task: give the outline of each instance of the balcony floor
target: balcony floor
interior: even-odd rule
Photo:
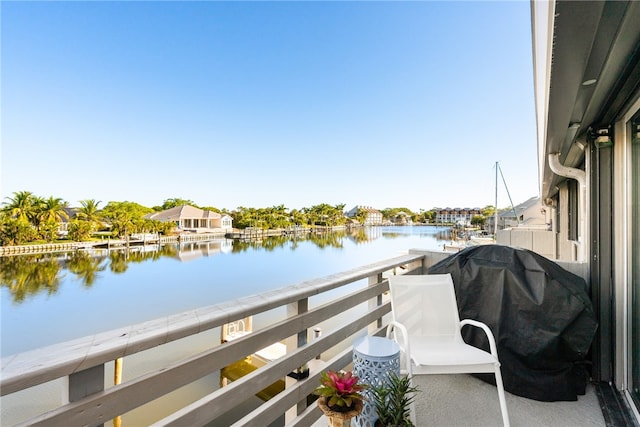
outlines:
[[[415,377],[414,383],[421,391],[416,399],[417,427],[494,427],[502,425],[502,421],[496,388],[470,375],[422,375]],[[506,398],[511,427],[604,427],[606,424],[593,386],[589,384],[585,395],[574,402],[542,402],[521,397],[506,392]],[[314,427],[325,427],[328,421],[323,416],[318,422],[314,423]]]
[[[502,425],[499,403],[496,388],[470,375],[422,375],[415,377],[415,383],[421,391],[416,401],[417,421],[418,426],[474,427]],[[601,427],[606,425],[594,387],[589,384],[585,395],[574,402],[542,402],[517,396],[506,392],[506,398],[511,426],[516,427],[534,426],[539,427],[579,427],[596,426]]]

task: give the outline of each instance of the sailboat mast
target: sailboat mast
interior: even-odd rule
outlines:
[[[495,241],[497,237],[498,223],[498,210],[497,206],[498,202],[498,163],[496,160],[495,167],[495,195],[494,216],[494,239]]]
[[[500,174],[507,193],[508,198],[512,208],[512,210],[516,219],[517,224],[521,224],[514,205],[512,200],[503,174],[501,168],[500,169]]]

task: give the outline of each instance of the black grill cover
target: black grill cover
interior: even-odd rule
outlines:
[[[597,323],[584,279],[567,271],[548,259],[531,251],[498,245],[482,245],[465,249],[435,264],[427,271],[431,274],[450,273],[453,279],[461,319],[471,318],[486,323],[492,331],[496,340],[505,390],[517,395],[542,401],[566,401],[577,400],[577,395],[585,393],[588,372],[585,365],[586,357],[597,328]],[[462,331],[465,342],[488,351],[489,345],[483,331],[466,325]],[[495,384],[493,375],[476,375],[488,382]]]

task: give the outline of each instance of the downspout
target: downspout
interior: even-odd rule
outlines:
[[[579,224],[578,233],[578,241],[577,262],[586,262],[586,244],[585,240],[586,232],[586,173],[584,170],[565,166],[561,164],[559,158],[561,153],[550,153],[548,156],[549,166],[552,171],[556,174],[563,177],[574,179],[578,182],[579,186],[578,205]]]

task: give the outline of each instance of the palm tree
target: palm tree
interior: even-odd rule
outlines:
[[[27,221],[34,217],[36,206],[36,199],[32,192],[26,191],[21,191],[19,192],[14,192],[14,197],[12,198],[7,197],[8,201],[4,203],[5,205],[4,210],[9,213],[10,216],[17,219]]]
[[[93,231],[96,224],[100,223],[100,217],[101,219],[100,211],[97,206],[102,202],[98,201],[97,202],[93,199],[80,200],[80,202],[82,207],[78,210],[77,216],[81,219],[90,223]]]
[[[29,220],[34,226],[37,230],[40,230],[41,226],[44,222],[42,212],[44,208],[45,202],[45,198],[38,196],[32,196],[32,212],[29,216]]]
[[[67,203],[63,202],[61,198],[55,198],[52,196],[46,199],[38,197],[34,198],[35,210],[34,214],[31,220],[36,227],[40,236],[48,242],[52,242],[58,234],[59,228],[59,223],[64,219],[68,219],[68,215],[65,209],[67,207]]]
[[[40,221],[44,223],[53,222],[59,222],[63,220],[69,218],[67,213],[65,209],[68,207],[68,203],[63,201],[61,198],[55,198],[52,196],[48,198],[41,201],[38,211],[39,209],[39,217]]]
[[[359,224],[364,225],[368,216],[368,212],[361,208],[358,208],[356,213],[354,216],[356,220],[357,220]]]

